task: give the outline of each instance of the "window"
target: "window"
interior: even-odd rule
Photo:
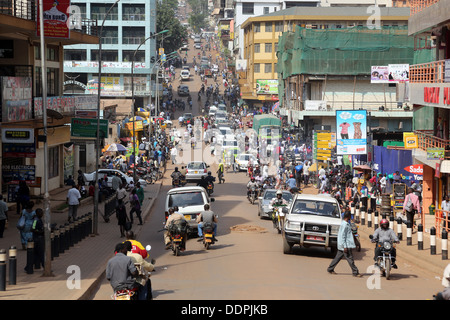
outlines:
[[[272,51],[272,44],[270,43],[266,43],[265,46],[265,52],[267,53],[271,53]]]
[[[265,32],[272,32],[272,23],[270,22],[266,22],[265,25]]]
[[[130,62],[133,60],[133,56],[135,51],[124,50],[123,53],[123,61],[126,62]],[[144,50],[141,50],[137,51],[135,56],[134,59],[135,62],[145,62],[145,52]]]
[[[57,68],[47,68],[47,95],[50,96],[58,96],[59,94],[59,69]],[[42,96],[42,87],[41,68],[39,67],[35,67],[35,75],[36,79],[35,84],[35,96],[40,97]]]
[[[261,31],[260,23],[255,23],[254,26],[254,32],[256,33]]]
[[[274,51],[277,52],[278,50],[278,43],[275,43],[274,46]]]
[[[283,23],[281,22],[276,22],[275,25],[275,32],[283,32]]]
[[[254,66],[254,73],[260,73],[260,64],[259,63],[255,63]]]
[[[272,71],[272,64],[270,63],[266,63],[265,66],[265,73],[271,73]]]
[[[102,56],[101,60],[103,61],[107,61],[114,62],[118,61],[118,51],[114,50],[102,50]],[[99,61],[98,50],[92,50],[91,53],[91,60],[95,61]]]
[[[57,146],[55,147],[50,147],[48,150],[48,179],[53,178],[58,176],[59,174],[59,147]]]
[[[242,3],[242,14],[245,15],[250,15],[254,14],[254,3]]]
[[[264,7],[263,10],[264,15],[265,14],[269,14],[269,7]]]
[[[73,61],[71,60],[80,61],[86,61],[87,59],[87,55],[86,50],[75,50],[69,49],[71,50],[64,50],[64,60],[67,61]]]
[[[254,46],[254,53],[260,53],[260,43],[255,43]]]

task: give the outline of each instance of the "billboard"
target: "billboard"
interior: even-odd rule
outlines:
[[[43,19],[44,33],[45,37],[56,38],[70,38],[70,32],[67,13],[70,6],[70,0],[43,0]],[[38,10],[37,21],[37,36],[40,36],[39,12]],[[38,8],[39,11],[39,5]]]
[[[389,73],[388,66],[372,66],[371,69],[371,83],[389,83]]]
[[[390,64],[386,66],[371,66],[371,83],[403,83],[409,81],[409,64]]]
[[[336,113],[336,127],[337,131],[336,138],[336,153],[339,155],[358,155],[367,154],[367,110],[338,110]]]
[[[9,122],[29,120],[32,119],[32,77],[1,77],[0,80],[2,93],[1,98],[2,112],[1,110],[2,122]]]
[[[269,94],[278,95],[278,80],[274,79],[276,80],[256,80],[256,93],[259,94]]]

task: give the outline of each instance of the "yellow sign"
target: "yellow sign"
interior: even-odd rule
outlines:
[[[134,130],[137,131],[143,131],[143,122],[141,121],[135,121],[134,124]],[[126,127],[129,131],[133,131],[133,122],[128,122],[127,124],[126,122]]]
[[[317,141],[317,148],[330,149],[331,147],[331,142],[327,141]]]
[[[404,132],[404,138],[403,136],[404,145],[405,149],[413,149],[418,148],[418,136],[416,135],[412,132]]]
[[[318,141],[322,141],[324,140],[332,142],[331,141],[331,133],[317,133],[317,139]]]

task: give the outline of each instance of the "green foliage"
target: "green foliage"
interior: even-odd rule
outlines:
[[[187,40],[187,30],[182,26],[180,21],[175,17],[175,11],[178,5],[177,0],[164,0],[161,4],[157,1],[157,17],[156,28],[158,33],[164,30],[170,30],[163,35],[163,45],[165,52],[172,52],[178,50],[181,46],[183,42]],[[161,43],[161,36],[157,38],[157,47],[159,47]]]

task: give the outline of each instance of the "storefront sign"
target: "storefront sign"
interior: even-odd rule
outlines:
[[[445,149],[443,148],[428,148],[427,151],[427,160],[440,160],[445,158]]]
[[[2,122],[10,122],[28,120],[32,119],[32,81],[31,77],[1,77],[0,79],[2,92],[1,97],[2,111],[1,109]]]
[[[404,141],[404,145],[405,149],[413,149],[418,148],[418,136],[413,133],[406,133],[405,131],[403,139]]]
[[[2,142],[5,143],[34,143],[34,129],[26,128],[2,128]]]
[[[256,80],[256,93],[259,94],[273,94],[278,95],[278,80]]]
[[[423,175],[423,165],[421,164],[417,164],[415,165],[411,165],[404,168],[404,170],[410,173],[419,175]]]
[[[2,165],[2,171],[3,183],[6,184],[12,183],[13,184],[17,184],[21,181],[25,181],[28,183],[34,182],[36,179],[35,175],[36,169],[35,165]]]
[[[97,119],[79,118],[72,118],[71,125],[71,137],[93,138],[97,138]],[[100,139],[107,138],[108,136],[108,120],[100,120]]]
[[[67,12],[70,5],[70,0],[43,0],[43,7],[44,33],[45,37],[58,38],[70,38],[70,30],[68,22],[67,24],[68,17]],[[37,35],[40,36],[39,7],[38,5],[37,26]]]

